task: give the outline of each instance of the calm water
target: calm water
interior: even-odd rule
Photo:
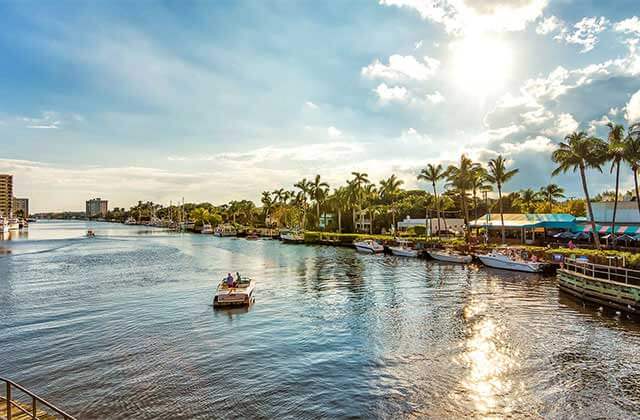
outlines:
[[[200,418],[223,417],[275,418],[364,417],[370,418],[435,417],[633,418],[640,415],[640,326],[623,318],[581,306],[558,292],[554,279],[391,257],[360,255],[351,250],[281,244],[277,241],[255,241],[184,234],[168,234],[154,229],[94,223],[97,239],[84,239],[87,224],[67,222],[34,223],[28,235],[0,243],[0,374],[24,384],[81,418]],[[216,280],[231,269],[258,279],[257,302],[248,310],[213,310],[210,304]]]

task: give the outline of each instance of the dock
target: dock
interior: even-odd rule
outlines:
[[[631,314],[640,315],[640,271],[621,267],[596,264],[576,259],[567,259],[561,268],[557,270],[558,287],[562,291],[581,299]]]
[[[0,387],[4,389],[4,396],[0,395],[0,419],[13,420],[27,420],[31,419],[48,420],[62,419],[67,420],[76,420],[74,417],[52,404],[28,390],[24,387],[10,380],[0,377]],[[31,403],[24,402],[25,400]]]

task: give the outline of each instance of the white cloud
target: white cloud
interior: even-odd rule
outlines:
[[[543,131],[543,133],[547,136],[563,137],[572,132],[577,131],[579,124],[571,114],[567,113],[560,113],[557,117],[554,123],[554,126]]]
[[[311,109],[318,109],[318,106],[314,103],[311,101],[306,101],[305,104],[305,106]]]
[[[409,93],[406,88],[401,86],[397,86],[389,87],[385,83],[381,83],[374,91],[378,96],[380,105],[386,104],[390,102],[402,102],[406,101],[409,97]]]
[[[582,46],[581,54],[592,50],[598,42],[598,38],[597,35],[606,29],[610,22],[604,17],[585,17],[575,24],[572,31],[563,27],[559,34],[554,37],[554,39],[570,44],[574,44]]]
[[[563,29],[565,26],[564,22],[555,16],[551,16],[540,20],[536,28],[536,33],[541,35],[545,35],[556,32]]]
[[[338,129],[336,127],[330,126],[327,130],[328,134],[330,138],[334,139],[338,138],[342,136],[342,132]]]
[[[528,139],[521,143],[502,143],[501,146],[505,153],[509,154],[516,153],[520,153],[525,151],[534,152],[549,152],[553,151],[556,147],[554,143],[548,138],[543,136],[538,136]]]
[[[417,42],[416,42],[414,46],[416,50],[422,47],[423,43],[423,41],[421,40]]]
[[[626,106],[626,110],[625,117],[630,124],[640,122],[640,90],[639,90],[633,94],[630,99]]]
[[[431,145],[434,141],[427,135],[419,133],[415,128],[410,128],[401,132],[401,136],[396,140],[401,144],[409,146],[415,146],[422,145],[420,146]]]
[[[466,33],[516,31],[523,30],[529,22],[535,21],[542,13],[548,2],[548,0],[417,0],[379,0],[380,4],[389,6],[404,7],[417,11],[423,19],[443,24],[447,33]]]
[[[603,115],[599,120],[592,120],[589,122],[589,126],[587,130],[588,134],[593,135],[595,135],[598,128],[598,127],[602,127],[607,125],[611,121],[607,115]]]
[[[633,17],[620,21],[614,24],[614,31],[630,34],[628,33],[634,33],[640,35],[640,20],[637,16],[633,16]]]
[[[608,115],[612,116],[613,117],[617,116],[621,111],[622,110],[617,107],[613,107],[608,111]]]
[[[444,96],[438,91],[436,91],[431,94],[427,94],[426,96],[427,100],[434,104],[436,104],[444,102],[445,100]]]
[[[438,60],[427,56],[423,57],[424,62],[421,62],[411,55],[403,56],[395,54],[389,57],[389,64],[386,65],[377,60],[360,71],[362,75],[370,79],[382,79],[394,81],[412,79],[422,81],[429,79],[437,72],[440,64]]]

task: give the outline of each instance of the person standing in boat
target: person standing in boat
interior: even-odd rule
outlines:
[[[236,272],[237,283],[240,283],[241,281],[241,277],[239,273],[240,272]]]
[[[226,279],[227,286],[229,287],[233,287],[234,283],[234,279],[230,272],[228,275]]]

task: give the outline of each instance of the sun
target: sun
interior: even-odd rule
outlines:
[[[449,47],[451,52],[452,68],[451,76],[453,83],[467,94],[481,99],[493,94],[499,93],[504,88],[512,70],[512,50],[507,43],[499,39],[480,36],[473,36],[451,43]]]

